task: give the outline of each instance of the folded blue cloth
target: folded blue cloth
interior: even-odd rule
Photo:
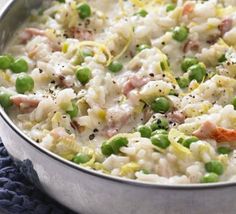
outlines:
[[[0,213],[13,214],[74,214],[74,212],[70,211],[47,196],[25,178],[20,169],[16,167],[11,159],[8,154],[0,139]]]

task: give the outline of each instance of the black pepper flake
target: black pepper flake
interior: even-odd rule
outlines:
[[[51,84],[55,84],[56,82],[57,81],[53,80],[52,79]]]
[[[96,127],[93,131],[95,133],[99,131]]]
[[[43,70],[41,69],[39,69],[39,73],[43,73]]]
[[[49,89],[49,93],[53,94],[54,91],[51,89]]]
[[[154,77],[154,73],[150,73],[149,76]]]
[[[93,140],[95,138],[95,134],[91,134],[90,136],[89,134],[89,140]]]

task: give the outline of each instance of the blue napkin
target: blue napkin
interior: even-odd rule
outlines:
[[[4,146],[0,139],[0,213],[13,214],[74,214],[74,212],[70,211],[47,196],[36,187],[29,181],[26,178],[23,174],[20,169],[15,166],[12,160],[9,156]]]

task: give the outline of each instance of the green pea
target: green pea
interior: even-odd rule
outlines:
[[[169,123],[167,119],[165,118],[162,118],[158,119],[152,122],[152,124],[150,126],[153,132],[154,131],[160,129],[165,129],[166,131],[169,127]]]
[[[10,98],[11,96],[9,93],[3,92],[1,90],[0,95],[0,105],[5,109],[7,109],[12,106],[12,102]]]
[[[184,140],[185,139],[181,137],[181,138],[178,139],[177,143],[182,144]]]
[[[140,44],[142,45],[138,45],[137,48],[137,52],[140,52],[146,49],[150,49],[152,47],[150,45],[144,44]]]
[[[91,70],[89,68],[85,67],[83,68],[81,68],[77,69],[76,74],[77,79],[79,80],[82,85],[86,85],[84,84],[88,83],[92,76]]]
[[[61,3],[65,3],[65,0],[56,0]]]
[[[68,113],[72,119],[73,118],[77,116],[78,114],[78,107],[75,102],[72,102],[72,110],[67,111],[67,115]]]
[[[147,169],[143,169],[140,171],[144,174],[150,174],[150,173]]]
[[[190,81],[195,80],[199,83],[201,83],[206,75],[206,71],[205,67],[201,64],[199,64],[191,66],[188,70],[189,75],[189,79]]]
[[[140,125],[142,126],[139,126],[137,130],[138,130],[139,133],[140,131],[141,137],[147,138],[150,138],[152,133],[152,129],[149,127],[144,125]]]
[[[25,92],[29,92],[33,90],[34,88],[34,82],[33,78],[28,75],[24,73],[21,74],[17,77],[15,85],[16,89],[17,92],[20,93],[24,94]]]
[[[120,152],[120,148],[128,145],[128,139],[125,137],[117,137],[113,139],[112,140],[110,143],[111,146],[114,153],[114,154],[118,154]]]
[[[219,63],[222,63],[226,61],[227,59],[224,53],[218,60]]]
[[[206,173],[201,179],[201,183],[212,183],[220,181],[219,180],[219,176],[217,174],[213,173]]]
[[[113,154],[113,150],[111,146],[108,142],[104,142],[101,147],[102,154],[106,156],[111,156],[109,155]]]
[[[167,98],[163,97],[159,97],[157,98],[152,102],[151,107],[152,110],[157,113],[166,113],[170,108],[170,102]]]
[[[21,58],[16,60],[11,64],[10,69],[11,69],[13,73],[18,73],[27,72],[29,68],[28,67],[28,63],[23,59]]]
[[[111,62],[109,66],[108,67],[108,68],[111,72],[116,73],[122,70],[123,69],[123,65],[119,62],[118,61],[115,61]]]
[[[205,168],[207,172],[210,172],[215,173],[219,175],[223,174],[224,170],[224,168],[221,162],[220,162],[216,160],[213,160],[205,164]]]
[[[86,154],[78,153],[80,154],[78,154],[74,157],[72,161],[78,164],[83,164],[88,162],[91,158],[92,157]]]
[[[173,39],[179,42],[182,42],[187,39],[189,33],[187,28],[183,26],[178,26],[173,30],[172,37]]]
[[[161,134],[168,135],[168,132],[166,130],[162,129],[158,129],[154,131],[153,131],[151,135],[152,136]]]
[[[145,10],[144,9],[140,10],[137,14],[142,17],[146,17],[148,14],[149,13]]]
[[[173,89],[171,89],[169,93],[169,95],[178,96],[179,95],[177,91]]]
[[[199,139],[198,138],[193,136],[194,137],[189,137],[185,139],[183,139],[182,144],[184,147],[189,148],[190,148],[190,145],[195,142],[199,141]]]
[[[188,57],[184,58],[184,59],[181,64],[181,69],[185,72],[187,72],[190,67],[199,63],[198,59],[194,57]]]
[[[9,69],[11,65],[12,61],[12,60],[9,56],[3,55],[5,56],[0,56],[0,69]]]
[[[233,104],[235,111],[236,109],[236,95],[232,100],[232,106]]]
[[[182,77],[177,77],[176,80],[179,86],[179,87],[183,89],[188,87],[190,82],[188,78]]]
[[[170,142],[168,138],[168,135],[163,134],[159,134],[159,135],[152,136],[151,139],[152,144],[163,149],[166,149],[168,146],[169,148]]]
[[[228,154],[232,152],[232,149],[231,148],[222,146],[223,147],[218,147],[217,150],[218,153],[221,154]]]
[[[82,4],[77,8],[77,9],[79,13],[80,18],[83,19],[90,17],[92,12],[91,13],[91,9],[90,6],[86,3]]]
[[[166,12],[168,12],[172,11],[177,7],[173,4],[168,4],[166,7]]]

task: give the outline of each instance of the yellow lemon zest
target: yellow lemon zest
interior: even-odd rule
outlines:
[[[192,155],[192,154],[190,150],[179,143],[177,142],[182,138],[184,139],[186,136],[181,132],[176,129],[175,130],[174,128],[170,130],[168,137],[171,143],[171,148],[172,146],[173,151],[176,155],[177,156],[179,157],[177,158],[183,159],[189,156],[190,158]]]
[[[78,46],[80,48],[86,46],[95,47],[97,48],[106,55],[107,59],[106,65],[109,65],[110,64],[112,60],[112,56],[109,49],[103,44],[93,41],[82,41],[84,42],[80,42]]]
[[[129,174],[133,174],[137,171],[140,170],[140,165],[134,162],[129,162],[131,163],[128,163],[122,166],[120,171],[120,175],[123,176],[125,176]]]

